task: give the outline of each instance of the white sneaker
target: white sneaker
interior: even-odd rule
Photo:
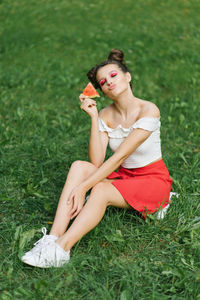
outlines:
[[[34,244],[35,247],[34,247],[29,251],[26,253],[25,254],[22,258],[23,258],[28,255],[29,256],[34,253],[40,252],[41,251],[41,247],[44,247],[53,242],[55,242],[55,240],[59,237],[52,235],[48,235],[46,234],[47,230],[44,226],[42,229],[43,237],[35,243]]]
[[[161,209],[157,212],[155,214],[156,219],[157,219],[159,220],[164,218],[166,214],[169,207],[170,207],[171,201],[172,196],[175,196],[177,199],[179,196],[179,194],[174,192],[170,192],[169,203],[167,206],[162,209]]]
[[[34,244],[35,246],[30,251],[26,252],[24,256],[21,259],[23,262],[33,266],[44,267],[49,267],[47,266],[45,266],[44,261],[43,263],[41,262],[42,258],[42,253],[48,252],[49,247],[53,246],[54,249],[55,247],[55,242],[57,238],[56,236],[52,235],[47,235],[46,233],[47,231],[45,227],[42,228],[43,236],[43,237]],[[56,245],[60,248],[66,253],[57,243]],[[67,260],[69,260],[69,254],[67,257]],[[58,251],[57,249],[57,252],[61,252],[63,251]],[[57,263],[55,263],[55,266],[57,266]],[[49,266],[50,268],[51,264],[48,264]],[[41,255],[41,259],[40,257]]]
[[[63,248],[61,248],[55,241],[45,246],[47,247],[41,247],[40,251],[32,252],[30,251],[25,254],[26,255],[22,257],[22,261],[27,264],[38,267],[42,268],[59,267],[60,267],[69,262],[70,258],[70,251],[65,252]]]

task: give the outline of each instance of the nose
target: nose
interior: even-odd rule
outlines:
[[[108,85],[112,84],[112,78],[110,77],[107,78],[107,83]]]

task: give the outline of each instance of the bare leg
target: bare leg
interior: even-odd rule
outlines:
[[[82,161],[75,161],[71,166],[61,195],[59,201],[55,217],[54,222],[51,229],[50,234],[54,235],[59,237],[59,236],[63,235],[69,223],[70,219],[69,213],[72,207],[72,204],[67,204],[67,201],[70,194],[73,188],[78,185],[93,173],[95,172],[97,168],[92,164],[90,162]]]
[[[56,242],[63,248],[67,251],[71,249],[71,247],[87,233],[91,230],[100,222],[103,217],[107,207],[110,205],[123,208],[131,208],[128,203],[124,200],[122,196],[116,188],[109,181],[105,181],[99,183],[93,188],[89,198],[85,205],[70,227],[64,235],[59,238]]]

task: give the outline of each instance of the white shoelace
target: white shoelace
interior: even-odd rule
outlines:
[[[44,226],[42,229],[43,237],[36,242],[35,241],[34,246],[30,251],[30,252],[36,254],[41,252],[41,248],[44,246],[46,246],[56,240],[55,239],[53,236],[49,235],[47,235],[47,230]]]
[[[46,235],[47,231],[47,230],[44,226],[42,229],[43,237],[40,239],[35,243],[34,242],[34,246],[38,245],[40,242],[41,244],[45,242],[45,240],[47,233]]]

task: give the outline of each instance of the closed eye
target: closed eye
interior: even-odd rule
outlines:
[[[114,77],[119,73],[116,72],[112,72],[114,73],[110,73],[112,74],[109,76]]]
[[[104,79],[103,79],[98,83],[102,86],[105,84],[106,80]]]

